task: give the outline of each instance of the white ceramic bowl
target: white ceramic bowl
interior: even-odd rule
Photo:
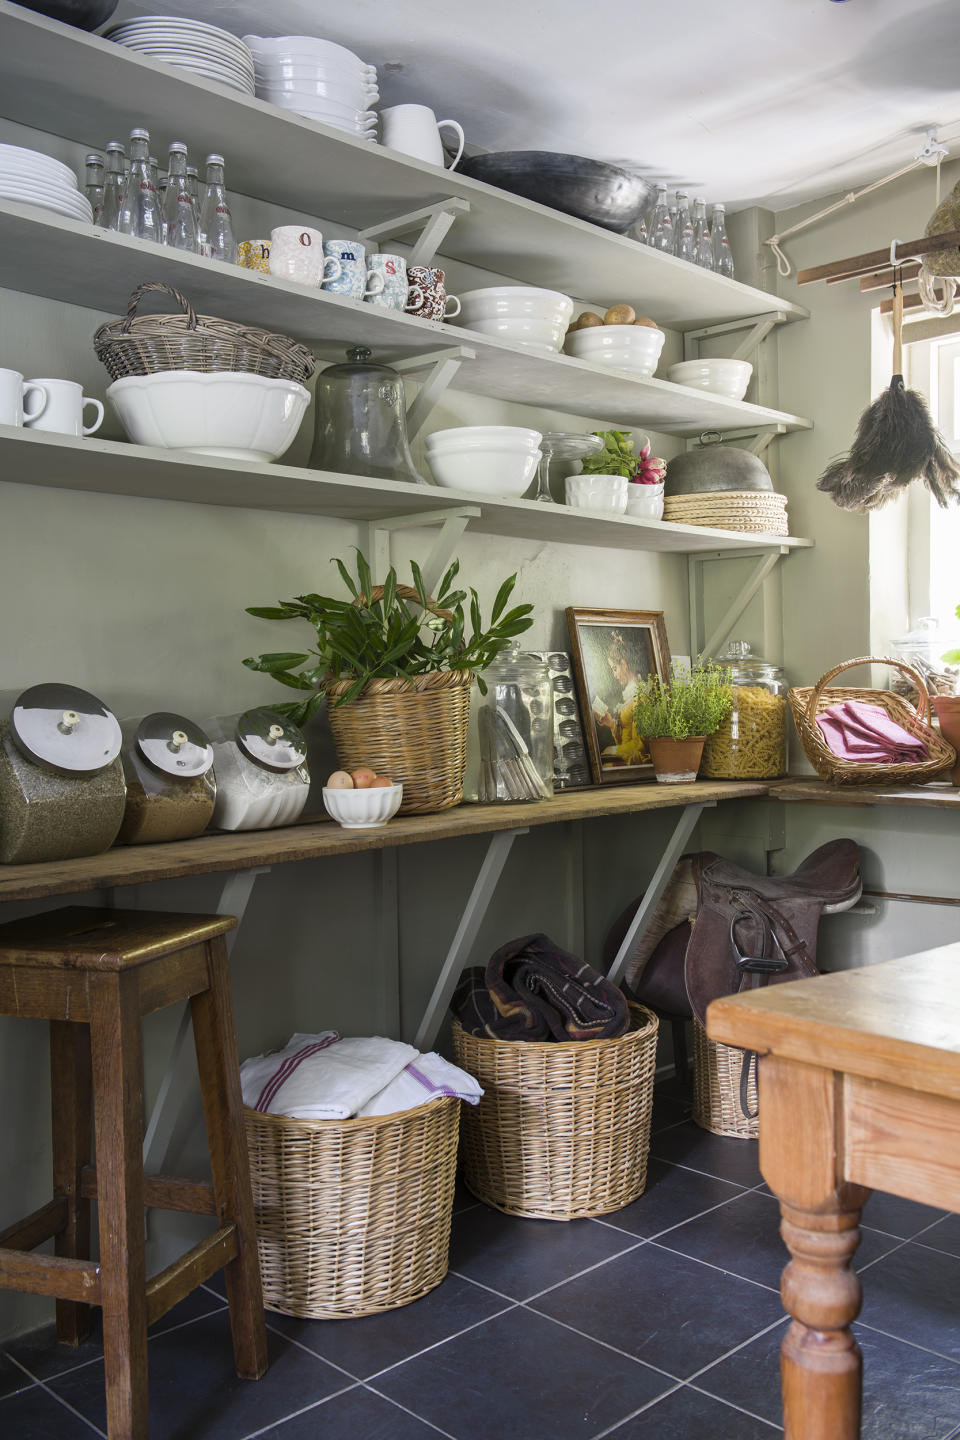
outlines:
[[[571,298],[559,292],[526,286],[499,286],[469,291],[460,295],[463,317],[468,324],[473,321],[505,318],[526,319],[568,324],[573,312],[573,302]]]
[[[362,69],[370,68],[353,52],[333,42],[315,37],[299,35],[268,38],[254,35],[244,35],[241,42],[256,56],[260,54],[272,58],[284,57],[317,59],[325,62],[349,67],[356,66]]]
[[[402,799],[403,787],[400,783],[385,787],[354,789],[331,789],[323,786],[322,793],[323,804],[328,814],[344,828],[372,828],[383,825],[396,814]]]
[[[566,328],[566,321],[551,322],[540,320],[506,317],[495,319],[479,319],[464,321],[461,313],[460,322],[476,332],[493,337],[523,348],[543,352],[558,353],[561,348]]]
[[[523,495],[532,482],[541,458],[540,449],[532,452],[492,448],[486,451],[470,451],[453,453],[435,452],[428,453],[428,463],[438,485],[444,488],[484,494],[505,498],[516,498]]]
[[[724,358],[713,358],[678,363],[668,368],[667,376],[671,382],[721,395],[732,400],[741,400],[745,393],[754,367],[747,362]]]
[[[590,474],[569,476],[565,482],[566,502],[568,506],[617,514],[625,514],[628,498],[628,480],[623,476]]]
[[[603,325],[575,331],[567,335],[564,348],[570,356],[649,377],[654,374],[666,337],[663,331],[651,327],[630,325]]]
[[[628,482],[628,492],[626,513],[634,518],[658,520],[662,519],[664,510],[664,485],[647,485]]]
[[[492,447],[504,450],[513,449],[518,451],[531,452],[540,448],[542,437],[541,433],[531,429],[509,426],[464,426],[455,428],[436,431],[427,436],[425,443],[428,454],[486,450]]]
[[[309,392],[296,382],[237,372],[199,373],[175,371],[125,377],[108,386],[107,393],[133,443],[235,460],[268,462],[278,458],[292,443],[309,402]]]
[[[335,102],[330,102],[288,94],[278,94],[270,98],[270,102],[280,108],[290,109],[302,114],[308,114],[313,118],[333,122],[354,124],[358,126],[375,123],[378,115],[373,111]]]
[[[281,95],[288,95],[307,100],[314,104],[331,103],[344,105],[354,109],[366,109],[380,98],[377,89],[358,84],[348,83],[317,77],[297,79],[280,79],[257,75],[257,94],[270,101]]]

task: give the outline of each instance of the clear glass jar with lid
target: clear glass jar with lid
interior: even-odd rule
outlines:
[[[156,712],[122,722],[123,746],[121,756],[127,787],[126,809],[117,841],[131,844],[187,839],[205,831],[213,815],[216,791],[213,769],[213,749],[205,732],[189,718],[170,712]]]
[[[205,726],[213,744],[216,793],[212,827],[230,831],[270,828],[293,823],[305,809],[309,788],[306,741],[300,729],[275,709],[260,707],[234,715],[210,719]]]
[[[540,658],[521,652],[516,644],[483,671],[488,693],[480,697],[478,713],[478,770],[477,797],[481,803],[531,801],[553,797],[554,751],[553,687],[549,667]]]
[[[906,635],[894,640],[893,647],[897,656],[919,673],[930,696],[956,696],[960,691],[960,666],[944,662],[943,655],[949,649],[956,649],[960,644],[956,630],[945,630],[936,616],[921,617]],[[902,672],[890,670],[890,689],[916,704],[918,697],[915,688]]]
[[[75,858],[104,852],[115,840],[124,815],[126,787],[120,758],[121,728],[115,716],[98,698],[78,687],[60,683],[41,683],[20,692],[0,693],[0,862],[17,864]]]
[[[738,640],[730,643],[719,663],[728,669],[733,693],[733,706],[729,717],[715,734],[706,739],[700,773],[701,777],[745,779],[773,778],[785,775],[787,768],[787,683],[782,669],[753,654],[747,642]]]

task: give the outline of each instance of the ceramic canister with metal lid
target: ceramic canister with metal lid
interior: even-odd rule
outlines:
[[[707,738],[699,773],[704,778],[772,778],[784,775],[787,769],[787,682],[780,668],[753,654],[747,641],[731,641],[719,663],[728,670],[734,702],[729,717],[713,735]]]
[[[0,862],[23,863],[74,858],[101,853],[113,844],[123,819],[126,789],[120,758],[121,728],[115,716],[97,697],[78,687],[52,681],[0,696]]]
[[[189,838],[204,832],[213,816],[216,788],[213,770],[213,749],[205,732],[189,718],[170,712],[154,712],[146,716],[122,722],[123,744],[121,755],[127,786],[126,808],[118,839],[122,843],[136,844]]]
[[[213,743],[216,795],[212,827],[230,831],[269,828],[290,824],[299,817],[305,807],[309,790],[306,740],[299,728],[278,711],[260,706],[232,716],[213,718],[205,725]]]

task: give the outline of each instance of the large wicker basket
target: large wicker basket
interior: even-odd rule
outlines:
[[[953,767],[956,757],[954,750],[930,724],[930,702],[923,680],[915,670],[895,658],[860,657],[835,666],[812,687],[790,688],[788,695],[798,734],[807,757],[824,780],[838,785],[871,784],[875,785],[920,784],[934,779]],[[882,763],[854,761],[835,755],[828,746],[816,722],[816,716],[832,705],[848,700],[857,700],[882,708],[897,724],[926,743],[929,753],[928,760],[908,763]],[[849,668],[872,664],[882,664],[902,671],[916,688],[920,706],[915,710],[905,698],[890,691],[864,688],[841,688],[825,690],[830,681]]]
[[[244,1109],[264,1301],[268,1309],[303,1318],[340,1318],[374,1314],[411,1303],[439,1285],[447,1271],[458,1135],[459,1099],[443,1098],[397,1114],[341,1121],[304,1121]]]
[[[161,282],[143,282],[132,292],[124,319],[103,323],[94,334],[94,350],[114,381],[130,375],[144,376],[167,371],[214,372],[243,372],[305,384],[315,371],[316,361],[308,348],[288,337],[210,316],[198,315],[181,292]],[[137,316],[137,308],[144,294],[157,291],[172,297],[184,312],[179,315]]]
[[[452,1025],[456,1063],[477,1077],[486,1092],[478,1107],[469,1107],[463,1118],[464,1181],[471,1192],[490,1206],[512,1215],[560,1220],[590,1217],[618,1210],[640,1197],[645,1187],[652,1109],[658,1022],[652,1012],[641,1006],[631,1006],[631,1030],[617,1039],[553,1043],[507,1041],[470,1035],[455,1020]]]
[[[692,1118],[702,1128],[721,1136],[754,1139],[758,1134],[756,1066],[750,1066],[747,1090],[747,1101],[751,1114],[747,1116],[741,1104],[741,1077],[746,1051],[710,1039],[698,1018],[694,1015],[694,1103]]]

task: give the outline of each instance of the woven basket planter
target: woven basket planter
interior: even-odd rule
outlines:
[[[265,1308],[297,1317],[324,1319],[370,1315],[402,1306],[422,1297],[442,1281],[448,1269],[449,1238],[455,1178],[460,1101],[447,1097],[392,1115],[337,1121],[304,1121],[244,1109]]]
[[[694,1015],[694,1103],[692,1118],[702,1128],[720,1136],[754,1139],[758,1134],[756,1067],[751,1067],[746,1096],[754,1118],[745,1115],[740,1102],[741,1073],[746,1051],[710,1039],[698,1018]]]
[[[328,717],[340,767],[349,771],[366,766],[404,786],[399,814],[430,814],[456,806],[462,799],[466,757],[472,675],[463,671],[439,671],[408,679],[375,679],[369,682],[358,698],[341,705],[328,703]],[[329,702],[346,692],[352,681],[339,681],[326,686]]]
[[[455,1020],[452,1027],[456,1063],[477,1077],[486,1092],[481,1102],[463,1115],[464,1183],[484,1203],[511,1215],[559,1220],[591,1217],[617,1211],[640,1197],[645,1187],[651,1121],[658,1021],[646,1007],[631,1006],[632,1029],[621,1038],[579,1042],[544,1043],[500,1040],[467,1034]]]

